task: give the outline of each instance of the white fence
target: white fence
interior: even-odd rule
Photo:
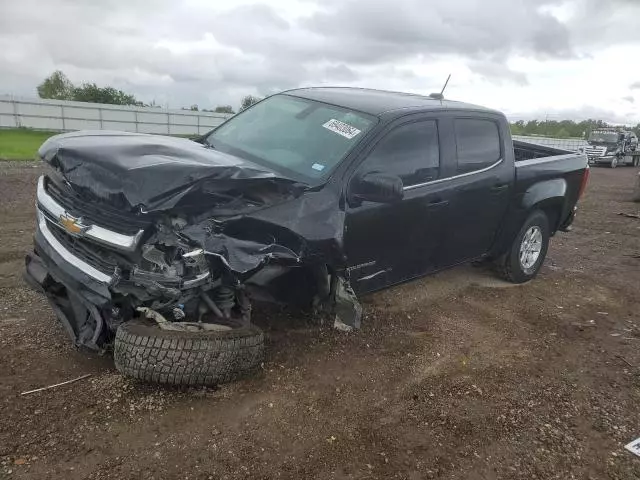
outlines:
[[[31,99],[0,95],[0,128],[27,128],[52,131],[93,130],[116,130],[155,134],[186,135],[204,134],[232,115],[226,114],[185,110],[176,110],[146,107],[123,106],[55,100]]]
[[[579,148],[588,145],[588,144],[585,140],[572,138],[570,139],[563,139],[546,137],[513,135],[513,139],[540,145],[571,151],[578,151]]]

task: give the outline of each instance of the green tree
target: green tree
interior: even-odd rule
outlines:
[[[144,106],[144,104],[136,99],[133,95],[124,92],[111,87],[100,87],[93,83],[85,83],[81,86],[72,88],[72,99],[76,101],[94,103],[100,103],[118,105],[125,105]]]
[[[37,91],[40,98],[47,99],[68,100],[72,99],[74,86],[62,71],[56,70],[40,84],[37,87]]]
[[[231,105],[221,105],[215,107],[214,112],[218,113],[235,114],[235,113]]]
[[[592,130],[610,126],[602,120],[589,119],[584,121],[576,122],[572,120],[553,121],[544,121],[532,120],[525,122],[523,120],[511,123],[511,130],[513,135],[545,136],[559,138],[586,138]],[[640,123],[636,128],[640,131]]]
[[[261,99],[262,98],[251,95],[247,95],[242,98],[241,103],[240,111],[242,111],[261,100]]]

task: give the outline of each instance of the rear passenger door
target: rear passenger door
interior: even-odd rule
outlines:
[[[347,189],[362,176],[371,173],[384,173],[401,177],[404,187],[404,200],[388,204],[365,201],[359,204],[350,202],[347,208],[345,226],[345,250],[347,254],[351,284],[357,293],[365,293],[421,275],[435,268],[437,254],[442,242],[449,203],[449,194],[447,185],[437,182],[441,175],[442,158],[446,155],[446,149],[440,148],[438,120],[419,117],[413,121],[405,121],[388,129],[378,142],[374,144],[351,176]]]
[[[513,164],[508,161],[511,157],[506,155],[506,144],[499,119],[472,115],[452,118],[452,128],[456,154],[450,182],[454,187],[451,203],[451,214],[447,237],[440,259],[442,267],[477,258],[486,253],[490,248],[507,210],[515,174]]]

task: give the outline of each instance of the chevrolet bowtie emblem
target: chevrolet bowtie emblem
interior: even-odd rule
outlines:
[[[59,220],[60,225],[69,233],[73,235],[80,235],[86,231],[89,227],[82,224],[82,218],[76,218],[66,213],[60,215]]]

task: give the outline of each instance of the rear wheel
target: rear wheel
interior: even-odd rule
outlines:
[[[496,263],[497,269],[501,276],[512,283],[524,283],[534,278],[539,271],[545,259],[549,244],[550,230],[548,218],[544,212],[536,211],[530,215],[518,233],[508,252],[498,259]]]

